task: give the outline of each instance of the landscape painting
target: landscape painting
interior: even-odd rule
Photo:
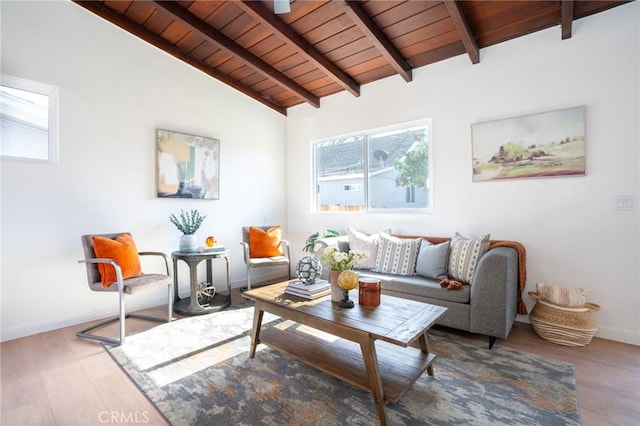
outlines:
[[[157,134],[157,198],[188,198],[214,200],[219,199],[220,140],[205,137],[158,129]]]
[[[481,123],[472,124],[473,182],[521,178],[551,177],[581,175],[585,175],[585,107],[581,106],[554,111]]]

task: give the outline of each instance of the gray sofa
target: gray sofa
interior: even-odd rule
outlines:
[[[526,314],[526,308],[521,298],[525,277],[524,264],[524,248],[520,243],[505,241],[491,241],[489,249],[479,260],[470,283],[463,285],[461,289],[452,291],[442,288],[439,279],[427,278],[419,275],[405,276],[380,273],[369,270],[354,270],[362,276],[370,276],[380,279],[383,294],[420,301],[447,307],[447,311],[437,324],[474,333],[483,334],[489,337],[490,349],[497,338],[507,338],[519,311]],[[324,247],[335,245],[342,251],[349,251],[349,240],[347,235],[319,240],[316,251]],[[436,244],[449,240],[448,238],[430,237],[419,237]],[[415,236],[396,236],[403,238],[419,238]]]

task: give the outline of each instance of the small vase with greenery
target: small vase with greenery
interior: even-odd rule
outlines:
[[[180,239],[180,251],[190,252],[197,251],[198,243],[194,234],[200,227],[206,216],[201,215],[198,210],[191,210],[187,212],[181,209],[179,217],[172,213],[169,217],[171,222],[175,225],[178,230],[183,234]]]

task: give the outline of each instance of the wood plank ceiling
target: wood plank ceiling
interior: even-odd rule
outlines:
[[[572,37],[572,21],[628,2],[627,1],[519,0],[512,1],[480,0],[467,1],[323,0],[290,0],[290,13],[274,14],[273,0],[253,1],[236,0],[230,1],[192,0],[178,1],[124,1],[120,0],[90,1],[73,0],[79,5],[175,57],[285,115],[288,107],[306,102],[318,108],[322,97],[343,91],[359,96],[361,86],[396,74],[410,83],[413,69],[462,54],[468,55],[470,66],[481,61],[480,49],[556,25],[561,26],[557,35],[563,39]]]

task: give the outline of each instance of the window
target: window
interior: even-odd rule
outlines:
[[[374,211],[397,212],[426,212],[431,210],[431,120],[417,122],[322,140],[312,143],[314,168],[315,211]]]
[[[58,97],[58,91],[56,87],[36,82],[5,75],[2,75],[0,87],[0,154],[2,158],[17,159],[49,163],[57,163]]]

